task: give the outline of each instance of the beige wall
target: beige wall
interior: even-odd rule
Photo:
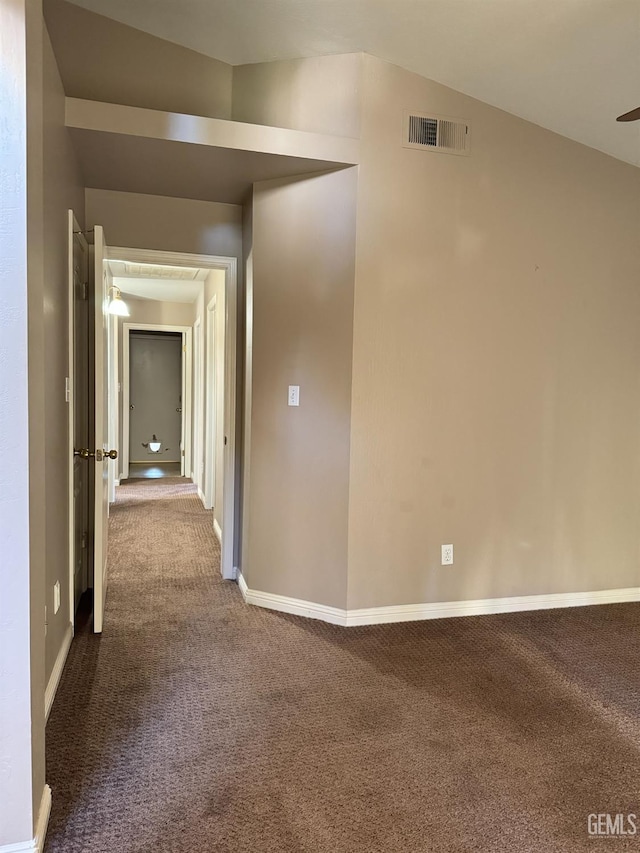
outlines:
[[[45,660],[46,656],[44,616],[46,595],[46,531],[47,509],[42,480],[42,462],[46,452],[46,437],[44,417],[46,386],[45,374],[46,356],[44,337],[45,253],[44,238],[44,167],[45,153],[44,130],[45,94],[44,71],[44,27],[39,0],[26,0],[26,65],[27,81],[26,104],[26,143],[27,171],[26,175],[27,233],[22,235],[26,242],[28,286],[28,345],[29,467],[22,475],[28,475],[29,491],[29,569],[30,611],[29,642],[30,670],[32,790],[31,816],[35,827],[45,780],[44,725]],[[24,188],[26,184],[12,175],[6,183],[9,194],[14,181]],[[20,603],[16,602],[15,618],[21,622],[23,615]],[[11,5],[19,19],[22,4],[19,0]],[[19,691],[25,681],[21,678],[9,689]],[[17,787],[24,781],[16,767],[15,775]],[[23,354],[17,349],[10,357],[18,362]],[[11,825],[18,817],[17,810],[9,815]],[[20,502],[22,491],[18,486],[15,491],[16,500]],[[22,247],[20,242],[20,249],[13,245],[10,249],[20,255]],[[24,756],[28,755],[28,745],[23,741]],[[17,62],[10,74],[14,74],[19,66]],[[14,739],[22,736],[16,728]],[[21,654],[22,649],[16,648],[15,654]],[[16,211],[19,219],[21,212],[19,206]],[[24,574],[18,575],[24,583]],[[16,451],[21,447],[16,441]]]
[[[187,326],[192,326],[196,315],[196,303],[173,302],[144,299],[138,299],[126,294],[123,296],[130,311],[129,317],[123,318],[122,323],[132,323]]]
[[[640,171],[391,65],[367,57],[362,132],[355,309],[349,531],[349,607],[358,607],[638,586],[640,490],[640,397],[638,386],[640,307]],[[470,157],[403,149],[400,142],[404,108],[468,119],[473,127]],[[440,567],[440,545],[454,543],[455,566]]]
[[[67,96],[218,118],[231,118],[232,70],[231,66],[176,44],[158,38],[62,0],[44,0],[47,21],[58,59]]]
[[[93,189],[87,189],[85,194],[87,223],[88,229],[95,224],[103,225],[107,242],[112,246],[228,256],[239,258],[242,252],[242,206],[194,200]]]
[[[233,67],[233,97],[232,118],[238,121],[355,138],[360,135],[360,85],[363,54],[346,54],[239,66]]]
[[[48,621],[46,641],[46,678],[50,675],[71,619],[68,596],[69,583],[68,503],[67,499],[68,461],[66,455],[68,436],[68,408],[64,397],[65,377],[69,375],[68,362],[68,209],[72,208],[80,224],[84,221],[84,193],[67,130],[64,126],[64,94],[50,42],[45,31],[44,50],[44,219],[44,344],[46,355],[44,366],[44,426],[46,438],[46,453],[39,466],[44,473],[46,512],[46,601]],[[60,581],[62,602],[58,613],[54,615],[53,590],[55,582]]]
[[[256,184],[253,207],[253,244],[252,341],[252,388],[250,470],[243,569],[249,587],[330,605],[344,606],[346,594],[347,529],[355,229],[356,168],[320,176]],[[288,385],[300,385],[300,408],[287,407]]]

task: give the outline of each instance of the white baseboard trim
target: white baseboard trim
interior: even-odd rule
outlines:
[[[9,844],[4,845],[0,845],[0,853],[41,853],[44,849],[44,845],[51,809],[51,790],[49,786],[45,784],[42,796],[37,820],[35,837],[29,841]]]
[[[244,578],[241,572],[237,571],[236,579],[241,592],[243,598],[245,602],[247,601],[248,587]]]
[[[222,530],[217,520],[217,519],[214,518],[213,525],[214,531],[216,536],[221,544],[222,544]]]
[[[346,611],[336,608],[312,602],[249,589],[241,572],[238,572],[238,583],[244,599],[247,604],[259,606],[269,609],[301,616],[318,619],[337,625],[346,625]]]
[[[41,853],[44,849],[45,840],[50,816],[52,799],[51,787],[45,784],[41,801],[36,829],[36,834],[34,840],[34,849],[37,853]]]
[[[45,720],[47,720],[51,710],[66,661],[73,638],[73,626],[70,622],[67,628],[52,671],[47,684],[45,692]]]
[[[202,503],[204,508],[206,509],[206,500],[205,495],[199,485],[197,488],[197,493]]]
[[[559,593],[474,600],[426,603],[346,610],[307,601],[250,589],[240,572],[237,580],[245,603],[296,615],[319,619],[346,627],[399,622],[528,611],[640,601],[640,588],[630,588],[571,593]]]
[[[347,611],[347,625],[361,625],[418,620],[530,611],[604,604],[640,601],[640,588],[619,589],[572,593],[559,593],[461,601],[443,602],[360,609]]]
[[[114,482],[115,487],[121,486],[120,485],[120,479],[115,479]]]

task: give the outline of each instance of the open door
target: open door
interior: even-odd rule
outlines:
[[[107,271],[105,262],[107,251],[102,226],[94,226],[93,288],[94,326],[94,444],[95,462],[94,499],[94,535],[93,610],[94,633],[102,633],[107,584],[107,553],[109,490],[109,460],[117,457],[117,451],[108,449],[109,427],[108,372],[108,341],[109,331],[108,314],[109,296]]]
[[[89,246],[72,210],[68,210],[68,269],[69,275],[68,294],[69,340],[67,399],[69,406],[69,549],[70,559],[69,594],[71,622],[75,624],[75,616],[82,595],[89,586],[89,546],[90,514],[93,510],[90,506],[90,471],[87,461],[88,449],[92,443],[90,436],[90,383],[88,354],[90,337],[88,287]]]

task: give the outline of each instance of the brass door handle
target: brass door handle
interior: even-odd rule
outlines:
[[[182,412],[182,408],[181,407],[177,407],[176,410],[176,412],[180,413]]]
[[[83,459],[95,458],[99,462],[107,458],[116,460],[118,457],[118,451],[114,449],[109,451],[103,451],[101,450],[93,451],[84,448],[82,449],[74,449],[74,456],[78,456]]]
[[[74,457],[78,456],[83,459],[87,459],[95,457],[95,452],[91,451],[88,449],[83,448],[81,449],[74,449]]]

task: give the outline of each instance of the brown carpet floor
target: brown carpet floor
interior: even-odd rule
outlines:
[[[48,780],[54,791],[46,853],[295,853],[371,853],[487,851],[542,853],[591,850],[640,850],[640,837],[590,838],[586,826],[589,813],[640,813],[640,607],[627,605],[344,629],[243,605],[237,585],[220,580],[210,513],[204,512],[192,486],[178,479],[134,481],[121,488],[111,521],[110,580],[104,634],[97,638],[84,628],[74,641],[47,729]]]

